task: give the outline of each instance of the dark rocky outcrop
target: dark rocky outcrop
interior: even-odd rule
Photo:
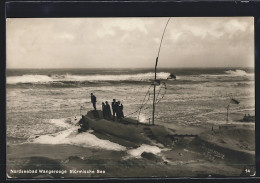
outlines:
[[[141,154],[141,158],[142,157],[155,162],[162,161],[161,158],[158,157],[152,153],[146,152],[144,152]]]

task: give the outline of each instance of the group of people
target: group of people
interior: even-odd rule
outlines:
[[[107,100],[104,104],[104,102],[102,102],[102,110],[104,119],[108,119],[109,120],[113,119],[114,122],[116,118],[117,120],[121,121],[123,117],[124,118],[123,108],[123,104],[120,103],[120,101],[116,101],[116,99],[113,99],[112,106],[112,111],[113,115],[112,117],[111,110],[110,106]],[[93,105],[94,110],[96,110],[96,103],[97,101],[95,96],[92,92],[91,95],[91,101]]]
[[[102,102],[102,110],[104,119],[111,119],[111,109],[109,103],[108,105],[108,101],[104,102],[106,103]]]
[[[116,99],[113,99],[112,105],[113,115],[113,121],[115,121],[115,115],[117,118],[117,120],[122,120],[120,119],[124,118],[123,108],[123,104],[119,103],[121,102],[119,101],[116,102]]]

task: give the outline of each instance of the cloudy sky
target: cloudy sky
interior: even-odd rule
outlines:
[[[157,55],[161,37],[168,18],[165,17],[161,18],[48,18],[36,19],[28,18],[10,18],[6,20],[7,37],[7,68],[133,68],[154,67],[155,60]],[[161,49],[158,67],[254,67],[254,22],[253,17],[216,17],[206,18],[192,17],[178,18],[172,17],[167,27]]]

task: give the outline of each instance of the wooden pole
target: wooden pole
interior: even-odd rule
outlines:
[[[228,103],[227,110],[227,117],[226,120],[228,124],[228,115],[229,105]]]
[[[82,105],[81,107],[80,105],[80,117],[81,115]]]
[[[153,95],[154,93],[153,98],[153,112],[152,125],[154,125],[154,120],[155,106],[155,98],[156,84],[156,78],[157,70],[158,56],[156,59],[155,70],[154,85],[154,91]]]

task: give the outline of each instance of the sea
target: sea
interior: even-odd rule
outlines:
[[[155,98],[155,118],[154,123],[162,125],[169,124],[176,124],[186,126],[195,126],[217,124],[222,124],[227,122],[227,106],[229,105],[229,123],[239,123],[245,114],[255,115],[255,81],[254,68],[159,68],[157,71],[157,78],[158,82],[154,83],[154,68],[147,68],[145,69],[7,69],[6,74],[6,112],[7,144],[27,143],[66,144],[72,144],[85,147],[93,147],[117,150],[124,150],[124,147],[106,140],[99,139],[91,133],[86,133],[84,137],[76,135],[78,126],[75,126],[75,121],[79,120],[81,115],[86,114],[89,110],[93,110],[89,94],[93,93],[97,99],[97,109],[101,110],[102,102],[108,101],[111,105],[112,100],[115,99],[124,105],[124,116],[136,119],[143,123],[151,123],[152,117],[154,84],[156,85]],[[239,104],[231,103],[232,98],[240,102]],[[174,74],[176,79],[168,77],[170,74]]]

